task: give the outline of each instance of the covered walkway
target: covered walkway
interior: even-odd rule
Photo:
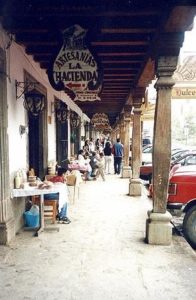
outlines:
[[[19,233],[9,247],[1,247],[0,262],[0,299],[19,300],[26,299],[41,300],[45,299],[50,300],[103,300],[116,299],[120,300],[167,299],[195,299],[196,290],[195,280],[196,276],[196,266],[195,253],[181,237],[174,236],[171,246],[153,246],[144,243],[145,229],[145,222],[147,215],[147,210],[151,209],[151,202],[145,195],[141,197],[133,197],[127,196],[128,190],[128,179],[122,179],[115,175],[107,175],[104,183],[100,178],[96,181],[83,183],[80,190],[80,197],[75,203],[69,207],[69,216],[72,221],[70,225],[60,225],[60,232],[45,232],[37,238],[32,237],[32,232],[23,232]]]

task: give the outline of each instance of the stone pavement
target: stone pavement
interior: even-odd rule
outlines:
[[[38,237],[33,237],[31,232],[21,231],[9,247],[0,247],[0,300],[21,300],[25,299],[38,300],[119,300],[142,300],[147,299],[188,300],[195,299],[196,291],[196,258],[195,253],[182,237],[175,236],[171,246],[157,246],[149,245],[144,242],[145,230],[145,223],[147,215],[147,210],[151,209],[151,201],[146,197],[145,192],[143,197],[131,197],[126,195],[128,191],[128,179],[123,179],[115,175],[107,175],[104,183],[100,178],[96,181],[81,184],[80,193],[80,198],[76,200],[75,204],[69,206],[69,216],[72,221],[69,225],[60,225],[60,232],[44,232]]]

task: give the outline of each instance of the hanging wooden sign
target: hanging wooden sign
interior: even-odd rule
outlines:
[[[85,37],[87,31],[78,25],[73,26],[68,28],[63,31],[63,44],[53,64],[52,73],[52,77],[50,73],[50,80],[54,88],[58,90],[72,91],[74,94],[74,101],[90,101],[101,100],[98,96],[101,86],[101,73],[96,62],[94,57],[90,51],[87,47],[85,43]]]
[[[99,96],[98,95],[97,91],[93,92],[94,91],[86,91],[82,92],[76,92],[76,98],[73,100],[78,101],[98,101],[96,100],[100,101],[101,100]]]

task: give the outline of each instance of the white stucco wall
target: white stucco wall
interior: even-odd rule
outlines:
[[[40,68],[38,63],[34,62],[32,57],[26,54],[23,47],[10,40],[10,39],[0,26],[0,47],[6,50],[7,60],[7,88],[8,110],[8,128],[9,150],[9,164],[11,179],[13,177],[18,169],[28,169],[28,151],[27,147],[28,143],[28,134],[20,135],[19,130],[19,125],[27,125],[27,120],[26,111],[23,106],[23,95],[16,101],[16,93],[15,80],[22,82],[24,81],[24,70],[30,74],[42,85],[46,88],[47,92],[48,112],[48,116],[51,116],[52,123],[48,125],[48,160],[56,160],[56,136],[55,138],[56,128],[54,114],[51,110],[51,102],[54,102],[54,96],[66,103],[68,107],[77,112],[77,114],[85,120],[89,120],[87,116],[83,114],[80,108],[63,92],[59,92],[53,89],[48,80],[48,77],[45,71]]]

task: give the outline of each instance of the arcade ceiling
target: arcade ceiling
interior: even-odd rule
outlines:
[[[48,71],[60,44],[62,45],[62,33],[65,29],[77,24],[86,30],[86,42],[99,65],[102,71],[102,87],[99,95],[101,100],[91,101],[76,101],[77,105],[91,118],[94,113],[105,113],[109,116],[110,124],[114,124],[118,116],[127,102],[132,91],[137,87],[144,88],[151,82],[155,75],[154,55],[156,46],[163,33],[169,34],[184,31],[190,29],[190,25],[196,12],[196,6],[191,6],[193,1],[166,1],[118,0],[100,0],[95,1],[83,0],[79,1],[59,0],[51,1],[47,0],[22,0],[18,1],[12,0],[1,1],[1,18],[2,24],[5,30],[13,35],[18,43],[25,46],[26,53],[33,56],[34,60],[39,63],[41,68],[48,72]],[[67,92],[71,98],[72,93]]]

